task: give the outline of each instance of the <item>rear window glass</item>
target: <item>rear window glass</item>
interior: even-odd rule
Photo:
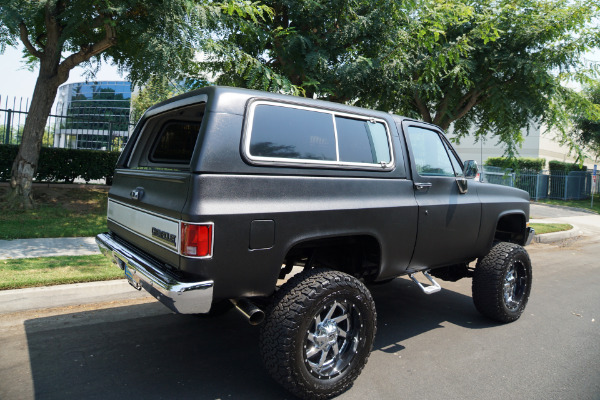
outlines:
[[[258,105],[254,112],[252,127],[252,134],[250,142],[250,155],[260,157],[317,160],[336,161],[336,146],[333,122],[331,114],[311,111],[302,109],[267,105]]]
[[[339,149],[339,160],[345,162],[368,163],[389,163],[391,159],[389,150],[389,146],[385,127],[382,123],[348,118],[338,116],[335,118],[338,137]]]
[[[155,162],[180,163],[185,164],[190,162],[191,158],[200,129],[200,123],[180,122],[168,122],[159,134],[153,147],[149,157],[150,161]]]

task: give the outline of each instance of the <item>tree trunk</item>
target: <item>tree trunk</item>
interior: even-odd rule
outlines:
[[[8,208],[18,208],[31,209],[35,206],[32,191],[32,181],[37,170],[39,157],[44,133],[44,129],[59,86],[67,80],[68,75],[59,77],[58,65],[47,65],[42,61],[39,74],[36,83],[29,112],[25,122],[22,139],[18,153],[13,163],[10,182],[10,190],[6,198]]]

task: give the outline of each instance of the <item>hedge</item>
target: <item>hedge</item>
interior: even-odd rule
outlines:
[[[37,172],[34,178],[36,181],[51,182],[67,182],[72,183],[76,177],[80,177],[86,181],[104,179],[108,182],[112,181],[113,172],[120,153],[94,150],[71,149],[42,147]],[[9,181],[12,164],[18,152],[18,145],[0,145],[0,181]]]
[[[569,173],[569,172],[578,171],[587,171],[587,167],[585,166],[580,166],[579,164],[575,163],[568,163],[557,161],[550,161],[549,164],[549,168],[551,172],[553,171]]]
[[[484,165],[488,166],[504,168],[513,168],[517,170],[524,171],[528,171],[541,172],[544,168],[546,161],[544,158],[526,158],[510,159],[503,157],[490,157],[485,161]]]

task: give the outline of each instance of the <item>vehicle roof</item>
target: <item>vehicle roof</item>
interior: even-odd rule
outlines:
[[[250,99],[272,100],[287,103],[316,107],[327,110],[363,115],[367,115],[387,119],[391,117],[397,122],[401,122],[407,118],[380,111],[345,105],[344,104],[312,99],[296,96],[247,89],[222,86],[208,86],[172,98],[157,104],[148,109],[144,116],[147,117],[169,110],[201,102],[207,102],[206,111],[213,112],[218,112],[243,115],[247,104]]]

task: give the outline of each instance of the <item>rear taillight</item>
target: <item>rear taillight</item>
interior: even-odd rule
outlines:
[[[212,245],[213,225],[211,224],[204,225],[200,224],[193,224],[181,223],[181,254],[185,256],[200,257],[212,256]]]

